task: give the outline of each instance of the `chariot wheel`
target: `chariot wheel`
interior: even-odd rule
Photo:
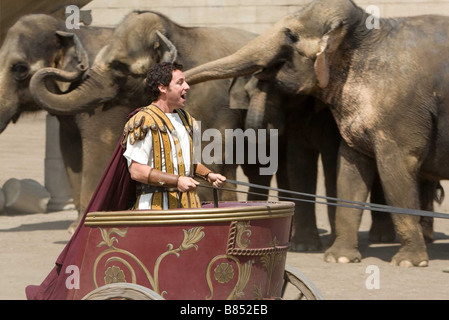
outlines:
[[[114,299],[135,300],[164,300],[162,296],[161,296],[152,290],[140,285],[129,283],[112,283],[98,288],[92,291],[83,297],[82,300],[110,300]]]
[[[284,284],[282,290],[282,298],[290,300],[324,300],[323,296],[311,281],[303,274],[300,271],[293,267],[286,265],[284,273]]]

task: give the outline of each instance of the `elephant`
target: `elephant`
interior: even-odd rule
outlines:
[[[328,104],[342,137],[338,153],[337,198],[365,202],[377,172],[388,205],[402,208],[419,209],[427,205],[421,201],[427,194],[434,194],[439,181],[449,178],[449,168],[445,162],[449,154],[449,144],[447,111],[449,99],[449,62],[446,58],[449,52],[449,18],[438,15],[379,19],[379,28],[368,29],[365,22],[371,16],[349,0],[314,0],[297,12],[281,19],[267,31],[233,54],[187,71],[186,76],[191,85],[208,80],[248,75],[261,70],[261,77],[265,73],[274,74],[274,80],[289,84],[292,92],[313,96]],[[393,214],[395,230],[401,242],[400,250],[391,258],[392,265],[407,267],[412,266],[424,267],[430,264],[422,229],[419,223],[420,217],[408,214]],[[324,255],[325,261],[343,263],[358,262],[362,259],[358,246],[358,233],[362,211],[358,209],[339,206],[336,211],[336,239]]]
[[[276,178],[278,188],[311,194],[316,192],[318,177],[318,161],[321,154],[324,171],[326,195],[330,197],[336,197],[336,163],[339,141],[340,137],[337,128],[328,108],[323,107],[320,101],[312,97],[302,96],[293,96],[285,92],[282,87],[278,84],[253,76],[247,85],[248,107],[245,123],[245,129],[277,129],[279,133],[279,143],[278,147],[279,163]],[[315,204],[308,201],[295,201],[294,225],[292,229],[291,251],[317,251],[322,249],[323,245],[320,239],[315,216]],[[328,206],[329,221],[331,226],[331,234],[335,234],[333,224],[335,212],[335,206]],[[287,193],[280,193],[280,199],[292,197]],[[305,200],[310,200],[310,197],[304,197]]]
[[[113,28],[87,27],[82,26],[78,29],[69,30],[65,27],[65,22],[49,15],[41,14],[32,14],[21,17],[8,31],[0,51],[0,133],[4,130],[9,123],[17,121],[22,113],[43,111],[41,107],[36,103],[29,90],[29,85],[32,75],[44,67],[57,67],[72,73],[77,79],[83,75],[99,50],[113,32]],[[82,190],[86,174],[84,170],[86,163],[94,162],[94,154],[81,151],[88,147],[82,142],[79,127],[83,120],[81,116],[57,116],[60,123],[60,144],[63,161],[67,171],[76,209],[81,210]],[[52,90],[65,91],[70,89],[65,82],[56,82]]]
[[[278,188],[310,194],[315,194],[317,186],[319,157],[323,168],[324,182],[327,197],[333,198],[337,197],[336,190],[337,158],[341,136],[328,106],[321,101],[311,96],[293,94],[283,83],[267,81],[267,77],[258,75],[259,79],[252,77],[250,87],[247,93],[249,99],[245,127],[257,129],[264,128],[275,128],[279,130],[280,138],[283,142],[279,147],[280,158],[284,158],[276,174]],[[291,245],[291,251],[317,251],[323,249],[323,244],[320,239],[315,216],[315,203],[307,201],[295,201],[295,211]],[[371,242],[390,242],[395,240],[395,233],[390,214],[385,212],[373,212],[369,238]],[[335,238],[335,205],[328,205],[327,209],[330,227],[329,243]],[[371,201],[380,204],[385,203],[381,186],[376,183],[371,192]],[[288,193],[280,196],[291,197]],[[303,197],[304,200],[310,200],[310,197]]]
[[[133,11],[126,16],[116,28],[110,42],[103,47],[97,55],[94,62],[84,75],[82,81],[69,92],[58,94],[50,91],[44,84],[55,80],[68,82],[72,81],[72,74],[56,68],[47,68],[39,70],[32,78],[30,87],[33,97],[42,108],[53,114],[62,115],[82,114],[87,117],[91,112],[98,113],[102,111],[95,107],[100,104],[125,106],[129,113],[136,109],[151,103],[145,90],[144,81],[148,69],[156,63],[163,61],[175,61],[181,64],[187,69],[231,54],[256,37],[254,33],[233,28],[185,27],[177,24],[158,12],[148,11]],[[188,93],[186,108],[194,118],[201,121],[201,129],[216,128],[224,135],[224,129],[242,128],[245,110],[241,109],[240,97],[247,79],[243,77],[231,80],[221,80],[203,84],[191,88]],[[92,120],[88,125],[85,121],[80,131],[85,133],[84,139],[101,139],[103,144],[108,145],[114,144],[118,141],[127,120],[122,111],[116,112],[112,109],[101,113],[110,115],[109,119]],[[231,164],[218,163],[205,163],[212,170],[221,173],[230,179],[235,179],[237,166],[235,162]],[[236,193],[222,191],[219,195],[221,200],[236,200]],[[200,196],[202,200],[212,199],[211,189],[200,188]],[[90,171],[92,181],[99,181],[101,167]],[[99,134],[101,128],[106,125],[110,128],[107,134]],[[89,195],[94,191],[94,183],[90,188],[82,190]]]

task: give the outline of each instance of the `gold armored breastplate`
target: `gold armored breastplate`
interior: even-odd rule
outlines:
[[[179,175],[186,175],[186,170],[182,153],[181,144],[175,129],[166,115],[155,105],[144,107],[132,117],[129,119],[124,128],[124,137],[122,144],[125,148],[128,138],[131,145],[137,141],[145,139],[150,131],[153,144],[154,168],[169,173],[174,173],[172,154],[172,146],[170,142],[169,132],[173,139],[176,152],[178,166],[177,167]],[[196,191],[190,191],[186,193],[179,194],[179,192],[170,190],[171,191],[163,191],[153,192],[152,209],[162,209],[163,192],[167,192],[168,202],[168,208],[171,209],[180,206],[184,208],[196,208],[201,206]],[[190,143],[190,159],[193,159],[193,118],[185,111],[176,110],[180,117],[189,135]],[[165,163],[165,171],[162,167],[162,152],[164,153]],[[190,173],[194,173],[193,160],[191,163]],[[141,190],[146,188],[140,188]]]

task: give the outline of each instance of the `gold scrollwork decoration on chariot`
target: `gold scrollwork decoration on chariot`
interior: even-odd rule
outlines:
[[[100,261],[103,257],[110,254],[114,255],[106,260],[105,265],[115,261],[123,264],[128,270],[131,276],[131,282],[136,284],[136,272],[130,263],[125,259],[116,254],[121,254],[128,257],[138,265],[145,274],[150,284],[153,291],[162,296],[168,292],[159,290],[159,270],[162,260],[167,256],[172,254],[178,257],[180,256],[180,252],[194,248],[198,251],[198,247],[197,243],[205,237],[204,227],[195,227],[188,230],[183,229],[184,235],[182,243],[176,249],[172,243],[167,244],[168,250],[158,256],[155,263],[152,275],[143,262],[131,252],[116,247],[114,244],[119,242],[118,241],[117,237],[111,235],[117,235],[121,237],[125,237],[129,228],[120,229],[116,228],[106,229],[100,228],[101,235],[103,239],[97,246],[98,247],[106,246],[107,248],[96,257],[93,268],[93,279],[95,288],[99,288],[97,281],[97,268]],[[106,270],[105,281],[127,282],[124,275],[122,276],[119,268],[113,266]],[[114,278],[114,272],[120,276]]]

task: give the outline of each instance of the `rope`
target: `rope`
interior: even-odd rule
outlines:
[[[449,219],[449,214],[415,209],[402,208],[385,205],[355,201],[306,193],[284,189],[276,188],[255,184],[239,181],[228,179],[227,178],[226,183],[245,186],[258,189],[262,189],[272,191],[276,191],[279,193],[284,193],[296,195],[303,197],[309,197],[327,200],[326,202],[294,197],[289,197],[281,195],[269,195],[261,193],[238,190],[226,188],[220,188],[219,190],[256,195],[267,197],[275,197],[279,199],[293,201],[297,201],[320,204],[337,206],[363,210],[404,214],[419,216],[423,216],[436,218]],[[201,184],[197,186],[208,188],[218,189],[214,187]]]

